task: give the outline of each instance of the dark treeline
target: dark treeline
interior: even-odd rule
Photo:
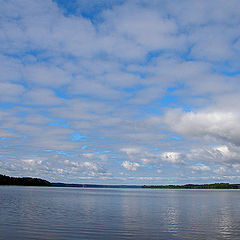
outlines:
[[[51,186],[51,183],[45,180],[37,178],[23,177],[22,178],[18,177],[11,177],[3,175],[0,174],[0,185],[13,185],[30,186]]]
[[[236,184],[222,183],[216,183],[212,184],[195,184],[177,185],[159,185],[145,186],[147,185],[142,186],[142,188],[146,188],[163,189],[240,189],[240,184]]]

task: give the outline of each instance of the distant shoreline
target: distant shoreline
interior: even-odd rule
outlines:
[[[240,184],[219,183],[209,184],[196,184],[174,185],[119,185],[97,184],[80,184],[58,183],[52,183],[46,180],[38,178],[24,177],[11,177],[3,175],[0,174],[0,185],[5,185],[26,186],[36,186],[57,187],[67,187],[88,188],[133,188],[154,189],[240,189]]]
[[[240,189],[240,184],[236,184],[222,183],[215,183],[213,184],[194,184],[176,185],[153,185],[147,186],[149,185],[143,185],[142,188],[159,189]]]

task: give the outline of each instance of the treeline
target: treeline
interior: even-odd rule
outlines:
[[[222,183],[216,183],[212,184],[194,184],[176,185],[153,185],[149,186],[145,185],[141,187],[143,188],[147,188],[162,189],[240,189],[240,184],[236,184]]]
[[[14,185],[31,186],[51,186],[51,183],[45,180],[37,178],[23,177],[22,178],[18,177],[11,177],[3,175],[0,174],[0,185]]]

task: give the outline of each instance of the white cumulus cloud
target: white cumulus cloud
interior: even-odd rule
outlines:
[[[122,162],[121,166],[130,171],[136,171],[137,169],[137,168],[141,167],[139,166],[141,165],[135,162],[123,161],[125,162]]]
[[[185,113],[178,111],[170,111],[166,114],[165,123],[169,126],[171,130],[176,132],[185,136],[202,137],[211,137],[225,141],[236,145],[240,145],[240,127],[239,123],[240,119],[237,113],[231,112],[189,112]]]

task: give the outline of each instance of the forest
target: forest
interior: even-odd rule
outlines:
[[[45,180],[37,178],[23,177],[11,177],[3,175],[0,174],[0,185],[13,185],[30,186],[51,186],[51,183]]]

